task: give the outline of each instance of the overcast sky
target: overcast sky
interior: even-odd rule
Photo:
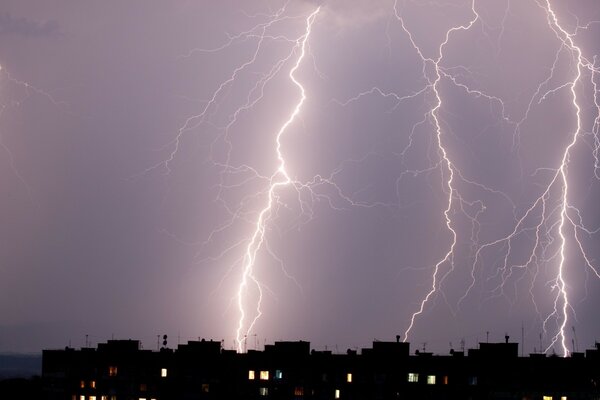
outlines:
[[[309,340],[316,349],[359,348],[407,334],[412,346],[441,353],[486,340],[520,339],[523,326],[526,352],[542,349],[562,354],[561,326],[567,348],[583,350],[599,340],[600,268],[600,193],[599,132],[600,4],[595,0],[552,1],[520,0],[474,1],[466,0],[238,1],[104,1],[100,2],[4,0],[0,14],[0,351],[32,352],[47,348],[84,345],[85,334],[93,344],[115,337],[141,339],[145,348],[156,348],[156,335],[169,334],[169,346],[201,337],[224,341],[225,348],[235,348],[241,305],[245,315],[240,333],[248,336],[246,348],[259,348],[276,340]],[[277,154],[277,133],[290,182],[268,190],[283,178]],[[257,305],[258,287],[262,292],[262,314],[248,332]],[[248,265],[253,277],[237,296]],[[258,244],[255,261],[248,261],[247,248]],[[256,232],[264,235],[264,241],[251,241]]]

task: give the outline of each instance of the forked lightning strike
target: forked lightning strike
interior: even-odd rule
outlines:
[[[584,70],[590,75],[589,81],[594,90],[595,117],[591,132],[594,142],[593,152],[596,178],[598,166],[600,106],[598,99],[597,77],[599,72],[595,55],[592,62],[575,42],[575,33],[569,33],[561,23],[549,0],[533,0],[545,12],[549,29],[553,32],[560,45],[548,77],[540,83],[532,97],[522,118],[514,121],[507,116],[503,99],[474,90],[459,82],[440,65],[444,56],[443,51],[455,31],[470,29],[480,18],[476,10],[475,1],[471,3],[472,19],[466,24],[451,28],[446,32],[445,40],[439,45],[437,59],[426,57],[405,25],[403,17],[399,14],[398,1],[394,5],[395,15],[423,63],[423,73],[436,100],[428,113],[434,127],[440,158],[440,174],[445,177],[445,191],[447,195],[447,206],[444,213],[446,227],[453,238],[446,254],[433,267],[431,287],[422,300],[418,309],[412,315],[403,337],[406,341],[418,318],[423,314],[425,307],[442,288],[443,281],[454,269],[454,255],[458,232],[454,229],[451,212],[456,201],[462,210],[463,198],[453,184],[456,176],[460,176],[463,181],[473,185],[481,184],[466,180],[454,165],[444,146],[439,111],[443,104],[443,97],[438,89],[440,81],[445,78],[470,95],[497,102],[502,106],[502,120],[514,126],[514,145],[518,145],[521,125],[527,120],[535,101],[539,104],[552,95],[564,90],[570,90],[572,113],[577,123],[572,131],[564,134],[571,138],[564,148],[559,162],[547,184],[542,189],[541,193],[533,203],[521,216],[516,218],[514,227],[508,235],[478,246],[474,256],[471,274],[471,283],[459,301],[458,306],[466,299],[476,282],[476,271],[485,250],[505,246],[504,261],[496,274],[502,278],[498,290],[502,293],[504,285],[515,269],[531,268],[533,277],[531,287],[538,274],[541,261],[550,267],[554,263],[554,277],[550,283],[550,290],[553,294],[553,311],[541,317],[544,334],[549,336],[549,343],[543,350],[548,353],[557,343],[563,355],[569,355],[566,333],[570,319],[569,315],[574,313],[570,300],[567,277],[567,247],[569,240],[575,244],[574,252],[579,252],[585,263],[595,276],[600,278],[599,270],[588,255],[580,238],[581,234],[593,235],[599,231],[588,228],[584,225],[580,211],[570,202],[569,173],[568,169],[574,148],[583,134],[582,119],[582,108],[579,101],[578,86],[583,85]],[[571,79],[544,92],[542,90],[553,78],[560,55],[565,49],[570,55],[576,70]],[[533,231],[535,240],[525,260],[519,264],[511,264],[512,245],[518,235],[527,231]],[[556,240],[559,247],[548,256],[549,247]],[[429,64],[435,71],[432,79],[425,72]],[[556,324],[555,333],[548,333],[550,323]],[[529,220],[538,218],[533,226],[527,225]],[[535,295],[530,291],[533,304],[537,306]],[[445,265],[449,266],[445,273],[440,269]],[[552,198],[557,190],[561,196]],[[471,218],[473,223],[477,223],[477,216]],[[494,190],[481,185],[486,191]],[[542,242],[541,237],[547,238],[546,243]],[[587,25],[576,29],[588,29]]]
[[[295,64],[289,73],[289,78],[299,89],[301,96],[292,113],[279,130],[276,136],[276,152],[279,165],[276,171],[270,178],[270,187],[268,191],[268,203],[259,213],[254,232],[245,252],[242,276],[237,295],[237,302],[240,316],[236,333],[236,339],[239,351],[243,351],[243,338],[248,335],[261,315],[262,288],[260,283],[256,278],[254,270],[257,253],[260,249],[265,239],[265,225],[269,218],[276,200],[276,189],[289,185],[292,181],[285,167],[285,160],[281,148],[281,140],[289,125],[293,123],[301,109],[306,97],[305,90],[301,83],[296,79],[295,74],[306,54],[306,44],[309,39],[313,23],[320,10],[320,6],[306,18],[306,31],[303,36],[298,39],[296,46],[300,53]],[[244,299],[249,284],[255,285],[258,291],[258,298],[254,317],[248,317]],[[250,323],[246,324],[246,319],[252,319]]]
[[[412,314],[409,325],[405,331],[403,340],[406,341],[415,323],[416,318],[423,313],[425,306],[436,292],[440,283],[454,268],[454,251],[457,241],[457,231],[452,227],[453,222],[450,214],[454,206],[454,200],[462,201],[461,197],[454,186],[455,174],[459,173],[450,158],[443,142],[443,134],[438,112],[443,102],[438,86],[444,74],[440,67],[440,63],[444,56],[444,48],[448,43],[453,33],[470,29],[480,17],[475,10],[475,1],[470,5],[474,16],[468,23],[452,28],[446,32],[444,41],[440,44],[436,58],[427,57],[415,41],[411,32],[407,29],[398,7],[398,0],[394,4],[394,13],[402,28],[407,35],[411,44],[421,59],[424,76],[428,83],[429,88],[435,96],[435,105],[428,113],[433,122],[437,146],[441,157],[439,166],[442,177],[446,175],[444,191],[447,195],[447,206],[443,213],[446,226],[452,237],[450,246],[444,257],[435,264],[432,279],[431,288],[421,302],[418,310]],[[433,77],[429,77],[425,72],[428,66],[432,66],[435,72]],[[441,268],[446,263],[450,264],[449,270],[440,277]]]
[[[230,35],[226,43],[213,49],[194,49],[181,58],[191,57],[195,54],[221,52],[238,42],[255,42],[251,55],[237,65],[227,79],[219,84],[199,113],[186,119],[171,142],[172,149],[165,160],[147,169],[147,173],[161,166],[171,174],[171,164],[180,150],[184,135],[205,124],[219,132],[212,141],[208,162],[219,170],[219,181],[217,185],[215,202],[225,210],[229,218],[212,230],[201,246],[204,248],[216,241],[220,235],[228,235],[239,222],[252,225],[251,234],[228,245],[214,256],[199,257],[198,262],[221,261],[229,254],[243,248],[243,254],[234,261],[216,289],[239,267],[242,272],[233,301],[239,314],[235,331],[235,344],[239,351],[243,351],[244,339],[251,333],[262,314],[263,293],[267,286],[258,280],[255,272],[258,252],[264,251],[280,264],[283,274],[301,289],[294,277],[286,271],[283,262],[270,247],[266,237],[267,224],[277,213],[280,206],[278,192],[286,187],[296,192],[301,216],[309,220],[313,218],[312,204],[323,200],[332,210],[345,210],[347,206],[368,208],[383,205],[378,203],[356,202],[334,183],[334,179],[348,161],[343,162],[328,175],[317,174],[305,181],[294,180],[288,173],[282,147],[282,139],[299,114],[306,99],[305,89],[295,74],[310,54],[309,40],[315,19],[321,11],[321,6],[301,17],[288,15],[291,1],[286,1],[282,7],[272,14],[259,14],[268,19],[241,33]],[[289,116],[279,128],[275,136],[275,153],[277,160],[277,169],[270,175],[262,174],[253,166],[247,164],[235,165],[230,157],[233,147],[229,132],[239,123],[242,114],[248,113],[262,101],[268,85],[290,64],[286,78],[299,92],[299,98]],[[228,114],[224,125],[215,124],[211,118],[234,85],[245,78],[244,73],[251,75],[253,80],[241,104]],[[265,71],[257,74],[253,69],[266,58],[265,46],[277,42],[290,46],[284,55],[275,59]],[[252,191],[234,204],[230,204],[226,198],[228,190],[240,189],[253,182],[264,182],[266,189]],[[278,24],[291,22],[301,19],[304,29],[295,37],[270,33]],[[247,205],[264,195],[267,203],[256,211]],[[224,154],[218,155],[212,150],[219,145],[224,145]],[[312,68],[317,76],[323,77],[313,60]],[[163,232],[177,239],[176,235],[164,230]]]

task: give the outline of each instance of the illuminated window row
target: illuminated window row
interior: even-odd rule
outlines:
[[[419,374],[417,373],[409,373],[407,379],[408,382],[413,383],[418,383],[419,381]],[[437,375],[427,375],[426,382],[429,385],[434,385],[437,383],[436,376]],[[443,376],[442,379],[442,383],[445,385],[449,384],[448,383],[448,376]]]
[[[259,379],[264,381],[268,381],[270,378],[270,374],[268,370],[263,370],[259,371]],[[256,378],[256,372],[253,370],[249,370],[248,373],[248,380],[255,380]],[[275,379],[281,379],[283,378],[283,374],[281,370],[276,370],[275,375]]]
[[[83,395],[78,396],[76,395],[72,395],[72,400],[117,400],[117,396],[115,395],[107,396],[109,395],[102,395],[98,397],[94,395],[87,396]],[[157,400],[155,399],[150,399],[153,400]]]

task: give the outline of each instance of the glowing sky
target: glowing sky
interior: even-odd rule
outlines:
[[[99,2],[7,0],[0,15],[0,351],[37,351],[46,347],[83,346],[86,333],[93,344],[113,337],[142,339],[145,348],[156,348],[156,335],[169,334],[169,346],[200,337],[223,340],[226,348],[237,348],[245,334],[248,349],[278,340],[309,340],[316,349],[359,348],[406,333],[413,346],[442,353],[485,340],[503,340],[505,333],[520,341],[523,326],[526,352],[584,350],[600,338],[600,277],[600,161],[600,3],[594,0],[455,0],[249,1]],[[260,313],[255,310],[261,292]]]

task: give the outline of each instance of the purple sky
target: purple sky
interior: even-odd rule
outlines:
[[[600,277],[600,211],[600,117],[600,4],[595,0],[554,1],[532,0],[471,0],[193,1],[105,1],[101,2],[5,0],[0,15],[0,351],[36,351],[46,348],[83,345],[87,333],[93,344],[113,337],[142,339],[145,348],[156,348],[156,335],[169,334],[169,345],[200,337],[224,340],[225,348],[234,348],[240,312],[236,295],[249,262],[254,272],[241,298],[248,349],[278,340],[310,340],[316,349],[358,348],[407,333],[414,347],[440,352],[486,340],[502,340],[506,333],[519,342],[523,325],[526,353],[541,347],[549,352],[588,348],[600,337]],[[304,88],[306,99],[280,137],[281,152],[291,183],[268,190],[279,179],[276,137],[301,100],[301,89],[289,76],[297,62],[293,77]],[[262,314],[249,332],[249,320],[254,317],[259,286],[262,291]],[[264,241],[252,241],[262,210],[264,218]],[[258,242],[253,263],[245,254]]]

